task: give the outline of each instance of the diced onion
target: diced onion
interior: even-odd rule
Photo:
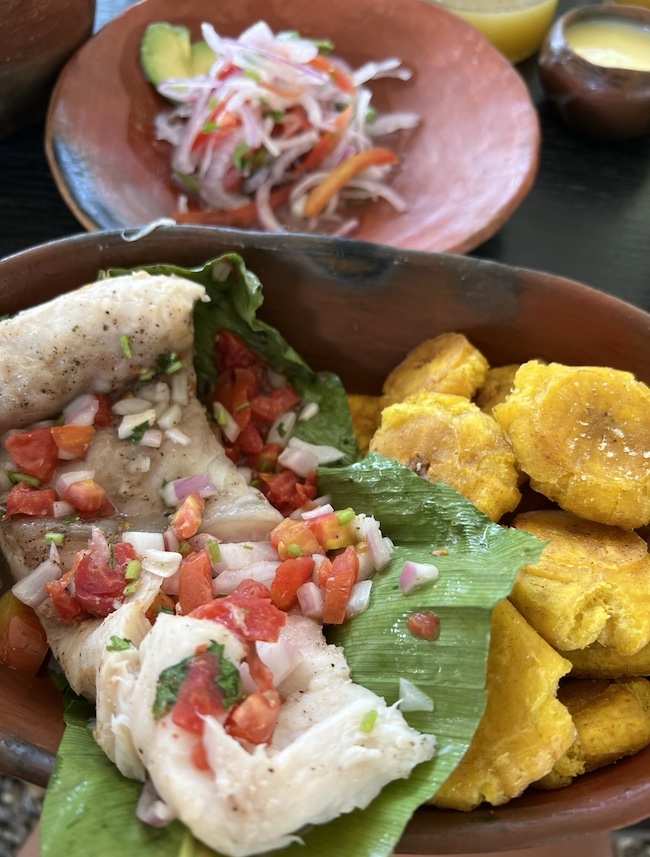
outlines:
[[[319,407],[318,403],[314,402],[309,402],[303,408],[298,416],[298,421],[309,421],[317,415],[319,411]]]
[[[281,639],[273,643],[261,641],[256,641],[256,649],[261,660],[271,670],[273,677],[273,682],[276,687],[286,678],[290,675],[303,660],[300,650],[285,640]]]
[[[158,424],[162,430],[167,430],[177,426],[181,422],[183,413],[181,407],[177,402],[168,407],[158,419]]]
[[[398,705],[401,711],[405,712],[412,711],[433,711],[434,707],[434,702],[432,698],[409,680],[400,677],[399,682],[399,701]]]
[[[162,432],[158,429],[150,428],[145,431],[140,441],[141,446],[152,448],[158,448],[161,446],[163,437]]]
[[[73,514],[77,511],[74,506],[67,502],[62,500],[55,500],[53,506],[53,516],[56,518],[63,518]]]
[[[379,571],[389,563],[393,552],[393,543],[382,535],[378,522],[373,517],[369,516],[362,519],[361,526],[363,537],[368,546],[368,550],[377,571]]]
[[[165,547],[164,541],[162,533],[154,532],[126,531],[122,536],[122,541],[131,544],[139,555],[144,555],[145,551],[153,549],[153,550],[164,551]]]
[[[147,399],[132,396],[126,397],[114,403],[112,407],[113,412],[119,416],[139,414],[145,411],[151,407],[151,401]]]
[[[76,470],[74,471],[66,471],[59,476],[55,484],[55,490],[60,497],[64,496],[67,492],[71,485],[77,482],[94,479],[95,474],[95,470]]]
[[[239,426],[221,402],[215,402],[213,406],[213,415],[218,426],[227,440],[231,443],[234,443],[240,434],[240,430]]]
[[[46,583],[60,579],[62,572],[60,565],[48,558],[38,566],[29,574],[13,585],[12,590],[14,595],[21,601],[32,608],[36,608],[48,598],[48,594],[45,588]]]
[[[126,439],[132,436],[135,429],[145,424],[150,427],[156,421],[156,414],[155,409],[151,408],[139,412],[123,416],[122,420],[118,428],[118,437],[121,439]]]
[[[404,565],[399,581],[400,589],[406,594],[411,592],[427,583],[437,580],[439,576],[438,568],[432,564],[407,561]]]
[[[308,510],[301,513],[301,517],[305,520],[310,520],[335,511],[331,503],[328,502],[313,509]]]
[[[267,443],[272,444],[278,444],[283,447],[286,447],[294,430],[296,421],[296,415],[294,411],[289,411],[276,418],[269,431],[267,438]]]
[[[182,554],[175,552],[149,549],[144,552],[142,562],[142,569],[153,573],[165,578],[173,576],[179,570],[182,559]]]
[[[312,581],[307,581],[298,588],[297,595],[300,608],[304,616],[322,621],[323,614],[324,598],[323,593],[319,586]]]
[[[188,405],[189,401],[189,386],[187,372],[179,372],[171,375],[171,401],[184,407]]]
[[[345,453],[331,446],[312,444],[294,437],[289,440],[288,447],[292,449],[308,451],[315,455],[320,465],[332,463],[337,461],[344,457]]]
[[[173,442],[182,446],[188,446],[190,443],[190,439],[188,435],[176,428],[173,428],[165,431],[165,436]]]
[[[268,586],[272,583],[279,565],[279,561],[259,561],[241,569],[222,571],[214,580],[214,591],[217,596],[230,594],[242,581],[250,579]]]
[[[195,475],[174,480],[165,485],[162,492],[165,503],[169,506],[175,506],[183,502],[191,493],[198,493],[203,499],[214,496],[218,493],[208,472]]]
[[[372,586],[372,581],[367,579],[357,582],[352,588],[348,602],[346,606],[345,614],[346,618],[351,618],[361,613],[367,608],[369,604]]]
[[[92,425],[99,408],[99,400],[95,395],[85,394],[76,398],[63,409],[63,416],[65,425]]]
[[[289,470],[304,478],[308,476],[310,472],[318,466],[318,457],[315,453],[308,450],[293,448],[289,446],[282,451],[278,457],[278,463]]]

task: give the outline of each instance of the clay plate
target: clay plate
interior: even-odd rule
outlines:
[[[458,256],[405,252],[356,241],[288,235],[280,242],[276,236],[208,228],[160,228],[143,238],[128,243],[117,232],[77,236],[29,250],[0,262],[0,313],[12,312],[93,280],[101,268],[163,262],[197,266],[227,250],[237,250],[264,284],[263,319],[278,327],[313,368],[337,371],[350,391],[377,393],[384,377],[409,349],[427,337],[449,330],[462,331],[497,365],[535,358],[578,364],[606,364],[633,372],[650,383],[650,315],[612,297],[559,277]],[[410,854],[490,852],[535,846],[582,834],[594,834],[631,825],[647,816],[650,803],[650,747],[635,756],[581,778],[566,789],[550,792],[533,791],[503,807],[483,808],[467,813],[424,808],[414,814],[397,851]],[[46,674],[32,680],[6,669],[0,671],[0,770],[44,785],[62,732],[62,702]]]
[[[46,128],[46,151],[53,176],[65,201],[84,227],[111,229],[141,225],[173,214],[178,193],[170,179],[170,145],[153,139],[153,120],[166,104],[146,80],[139,64],[139,43],[148,24],[159,20],[189,26],[195,38],[200,38],[200,23],[208,20],[224,35],[238,36],[247,26],[262,18],[275,30],[296,30],[306,36],[331,38],[337,54],[356,67],[370,60],[398,56],[415,72],[410,82],[386,80],[373,84],[373,102],[379,111],[412,110],[422,115],[421,126],[389,143],[403,161],[391,183],[408,203],[408,212],[399,214],[383,201],[360,208],[359,239],[406,248],[465,253],[492,236],[517,208],[532,186],[537,171],[540,136],[537,115],[522,78],[477,30],[437,5],[419,0],[329,0],[325,3],[306,3],[301,0],[224,0],[216,5],[209,0],[147,0],[130,8],[99,31],[67,64],[53,93]]]

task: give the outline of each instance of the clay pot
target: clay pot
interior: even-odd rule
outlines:
[[[0,138],[5,138],[21,128],[36,123],[44,117],[49,95],[58,74],[67,60],[86,40],[92,32],[95,13],[95,0],[31,0],[4,0],[0,17]]]

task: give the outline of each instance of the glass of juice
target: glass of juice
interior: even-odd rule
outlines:
[[[558,0],[437,0],[437,2],[475,26],[513,63],[518,63],[530,56],[538,49],[551,25],[556,9]]]

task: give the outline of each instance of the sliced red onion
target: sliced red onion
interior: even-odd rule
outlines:
[[[57,479],[55,485],[55,489],[57,494],[62,497],[66,494],[72,484],[83,481],[94,479],[95,474],[95,470],[72,470],[61,473]]]
[[[310,452],[316,456],[320,466],[338,461],[346,454],[332,446],[312,444],[292,436],[288,443],[288,448]]]
[[[317,402],[308,402],[303,408],[300,412],[298,416],[298,421],[308,421],[315,417],[319,413],[320,407]]]
[[[169,528],[162,533],[163,540],[163,550],[171,552],[179,552],[180,543],[179,540],[172,529]]]
[[[48,558],[25,577],[13,585],[12,592],[18,599],[32,608],[36,608],[48,598],[48,594],[45,588],[46,583],[60,579],[62,572],[61,566],[57,563]]]
[[[179,592],[180,572],[178,572],[168,577],[162,578],[161,590],[166,594],[172,597],[178,597]]]
[[[274,685],[278,687],[304,660],[300,650],[281,637],[277,642],[271,643],[260,641],[256,642],[256,649],[261,660],[272,672]]]
[[[216,422],[225,437],[230,443],[234,443],[238,437],[241,431],[238,424],[223,405],[219,402],[215,402],[213,406],[213,414]]]
[[[239,584],[245,580],[250,579],[269,587],[275,577],[276,571],[279,565],[279,561],[272,562],[268,561],[258,561],[244,568],[236,570],[222,571],[214,580],[214,592],[216,596],[227,595],[231,593]]]
[[[63,416],[65,424],[72,425],[92,425],[99,408],[99,401],[96,396],[89,394],[85,394],[76,398],[63,409]]]
[[[315,453],[308,450],[293,448],[289,446],[282,451],[278,457],[278,463],[284,467],[292,471],[303,478],[307,477],[311,471],[317,467],[319,463],[318,457]]]
[[[143,823],[156,828],[161,828],[166,826],[176,819],[177,815],[175,811],[166,803],[159,796],[151,780],[147,778],[140,794],[136,807],[136,816]]]
[[[404,565],[399,581],[400,589],[406,594],[411,592],[427,583],[437,580],[439,576],[438,568],[432,564],[407,561]]]
[[[324,596],[322,591],[318,585],[312,581],[308,581],[300,586],[297,591],[297,595],[300,608],[304,616],[322,621],[323,616]]]
[[[391,541],[383,537],[379,524],[373,517],[370,516],[363,518],[361,528],[363,537],[367,544],[369,553],[377,571],[381,571],[390,561],[393,550],[393,546]]]
[[[151,532],[133,531],[129,530],[122,533],[122,542],[131,544],[139,555],[144,555],[145,551],[150,550],[164,551],[165,549],[163,534],[156,532]]]
[[[120,424],[118,428],[118,437],[121,439],[127,439],[131,437],[136,429],[144,424],[151,427],[156,419],[156,413],[154,408],[149,409],[136,413],[123,416]]]
[[[189,436],[180,430],[176,428],[172,428],[165,431],[165,436],[174,443],[183,446],[187,446],[190,444],[191,440]]]
[[[165,409],[163,413],[158,418],[158,424],[161,429],[166,430],[173,428],[181,423],[183,412],[181,406],[175,403]]]
[[[139,414],[151,408],[152,402],[147,399],[136,397],[126,397],[114,403],[112,407],[113,412],[119,416],[123,416]]]
[[[400,677],[399,682],[399,701],[398,706],[402,712],[417,711],[426,711],[431,712],[434,708],[434,702],[432,698],[410,681],[404,678]]]
[[[170,577],[175,574],[179,570],[182,559],[182,554],[175,552],[149,549],[144,552],[142,562],[142,569],[153,573],[165,578]]]
[[[288,411],[278,416],[271,426],[267,438],[267,443],[278,444],[283,447],[287,445],[295,427],[297,417],[294,411]]]
[[[174,480],[166,484],[162,491],[163,499],[168,506],[175,506],[183,502],[191,493],[197,493],[204,499],[216,495],[218,492],[212,481],[211,476],[207,473],[204,473]]]
[[[345,612],[346,618],[352,618],[358,615],[366,609],[369,605],[372,587],[372,581],[367,579],[357,582],[352,588]]]
[[[335,510],[329,501],[312,509],[301,513],[301,517],[305,520],[310,520],[332,512]]]

